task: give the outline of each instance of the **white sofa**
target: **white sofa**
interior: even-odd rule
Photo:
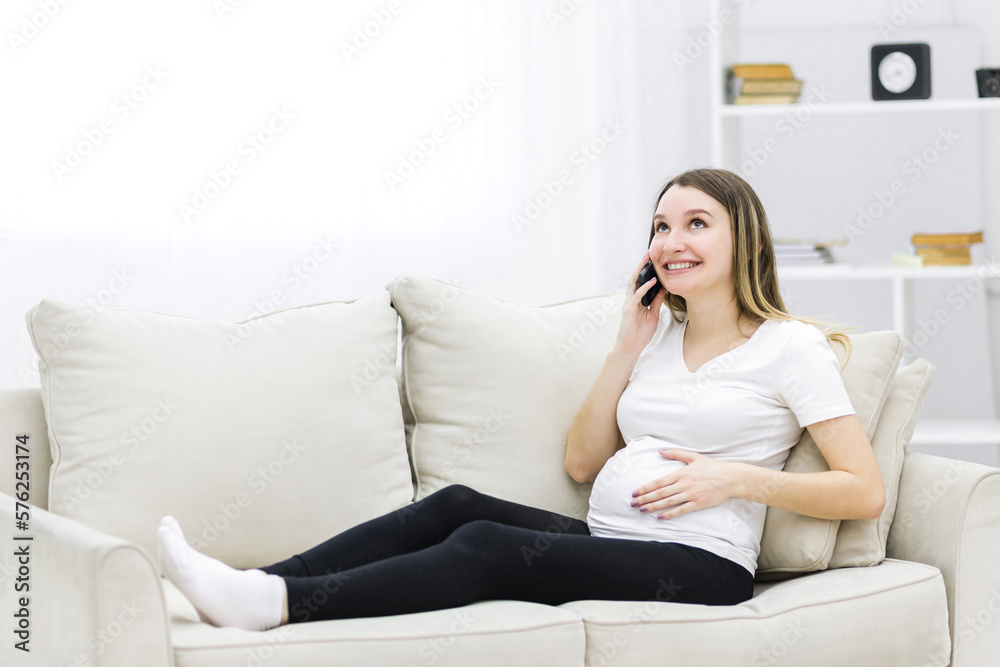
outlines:
[[[29,332],[40,357],[41,388],[0,391],[0,432],[6,441],[0,463],[4,632],[1,664],[134,666],[529,665],[993,665],[1000,659],[1000,469],[904,452],[934,369],[922,359],[901,366],[902,344],[894,332],[857,333],[843,379],[882,466],[889,500],[878,521],[823,521],[768,509],[754,598],[738,606],[717,607],[671,603],[666,580],[663,602],[579,601],[555,607],[511,601],[488,601],[457,609],[399,616],[299,623],[257,633],[202,624],[188,601],[159,575],[155,557],[155,528],[162,514],[175,515],[196,547],[237,567],[256,567],[287,557],[365,519],[400,508],[448,484],[461,483],[494,495],[584,518],[590,487],[573,482],[562,467],[566,432],[618,331],[623,294],[601,296],[542,307],[518,306],[420,275],[395,278],[380,295],[277,311],[236,325],[139,311],[98,311],[84,304],[43,301],[26,315]],[[27,436],[29,516],[15,505],[16,441]],[[791,453],[786,470],[819,470],[825,465],[807,434]],[[20,560],[13,552],[27,544],[30,556]],[[704,391],[711,391],[714,375],[706,371]],[[543,558],[547,543],[540,540],[534,557]],[[30,654],[14,648],[27,637]]]

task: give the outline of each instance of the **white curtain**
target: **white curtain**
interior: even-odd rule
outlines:
[[[97,308],[130,308],[233,321],[259,310],[374,295],[399,273],[423,273],[517,303],[536,305],[619,291],[644,251],[653,196],[659,184],[682,169],[708,163],[707,54],[689,49],[687,63],[677,61],[708,17],[704,3],[669,3],[652,0],[412,0],[362,2],[194,0],[155,4],[111,0],[43,6],[30,0],[6,1],[0,15],[8,42],[0,54],[0,87],[5,91],[0,138],[0,326],[0,388],[37,385],[36,359],[24,325],[24,313],[42,298],[89,301]]]

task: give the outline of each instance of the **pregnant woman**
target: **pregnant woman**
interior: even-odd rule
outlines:
[[[513,599],[556,605],[577,599],[655,600],[716,605],[735,605],[750,598],[767,505],[826,519],[877,518],[884,505],[884,489],[871,446],[848,398],[830,341],[850,346],[843,333],[820,331],[812,322],[788,315],[779,292],[772,243],[764,208],[750,186],[736,174],[719,169],[697,169],[672,178],[656,196],[648,249],[631,275],[617,337],[567,436],[565,466],[576,482],[594,482],[587,522],[488,496],[463,486],[448,487],[404,508],[359,525],[289,559],[257,569],[236,570],[191,548],[174,518],[164,517],[159,528],[160,568],[211,624],[262,630],[293,622],[409,613],[454,607],[488,599]],[[781,467],[805,428],[810,432],[831,470],[818,473],[786,473]],[[650,262],[656,277],[636,286],[640,271]],[[644,307],[641,299],[654,288],[657,295]],[[543,553],[534,547],[542,537],[549,546]]]

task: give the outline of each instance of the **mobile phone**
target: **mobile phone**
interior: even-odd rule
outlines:
[[[636,291],[651,278],[657,278],[654,266],[650,260],[639,272],[636,285]],[[658,292],[662,287],[657,279],[655,284],[643,295],[641,302],[644,307],[649,307]]]

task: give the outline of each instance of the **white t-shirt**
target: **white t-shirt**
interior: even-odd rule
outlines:
[[[731,559],[754,574],[767,506],[741,498],[731,498],[719,505],[663,520],[630,506],[632,491],[682,466],[683,462],[665,459],[657,451],[662,448],[687,449],[722,460],[756,464],[775,471],[782,469],[791,447],[798,441],[806,425],[855,412],[843,385],[838,360],[819,328],[797,321],[765,320],[747,342],[703,364],[692,374],[683,360],[682,343],[687,321],[676,323],[665,306],[656,332],[640,356],[617,406],[617,422],[627,445],[607,461],[594,482],[587,521],[593,536],[682,543]]]

